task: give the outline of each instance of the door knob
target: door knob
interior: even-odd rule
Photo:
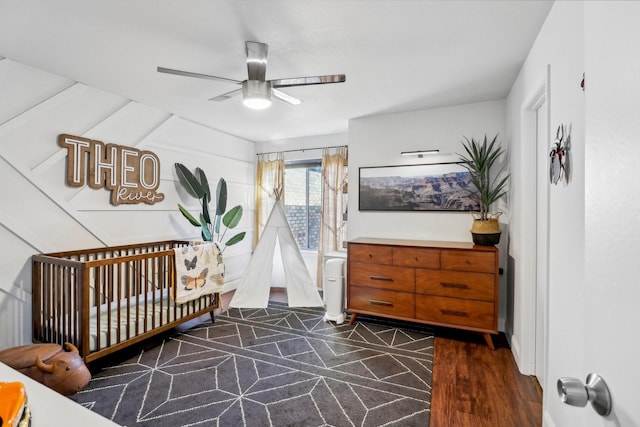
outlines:
[[[585,386],[578,378],[571,378],[567,377],[561,378],[557,381],[557,388],[558,394],[563,403],[574,406],[582,407],[586,406],[587,402],[591,402],[592,406],[597,413],[602,416],[606,416],[610,414],[612,407],[611,395],[605,382],[599,375],[591,373],[587,377]]]

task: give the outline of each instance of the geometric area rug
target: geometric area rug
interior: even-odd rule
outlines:
[[[199,326],[167,337],[155,348],[144,350],[125,362],[103,368],[83,391],[70,398],[123,426],[245,426],[249,427],[314,426],[429,426],[434,337],[430,330],[415,324],[404,324],[360,316],[354,325],[323,322],[323,308],[290,308],[285,304],[270,302],[266,309],[232,309]]]

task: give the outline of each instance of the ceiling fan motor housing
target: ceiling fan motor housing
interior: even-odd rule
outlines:
[[[261,109],[268,108],[271,104],[271,95],[272,85],[270,81],[247,80],[242,83],[243,104],[246,106],[253,109]]]

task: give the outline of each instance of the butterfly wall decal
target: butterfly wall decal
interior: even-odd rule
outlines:
[[[197,289],[205,285],[206,281],[206,277],[208,274],[208,268],[204,268],[201,273],[197,276],[193,277],[194,276],[186,276],[188,275],[181,276],[181,281],[186,291],[187,290],[192,290]]]

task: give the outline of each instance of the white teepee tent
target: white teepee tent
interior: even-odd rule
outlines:
[[[285,277],[289,307],[301,307],[324,306],[316,285],[311,278],[287,221],[282,201],[278,198],[271,212],[259,241],[250,260],[246,273],[237,289],[229,305],[230,307],[247,308],[267,308],[271,284],[274,253],[277,241],[279,243]]]

